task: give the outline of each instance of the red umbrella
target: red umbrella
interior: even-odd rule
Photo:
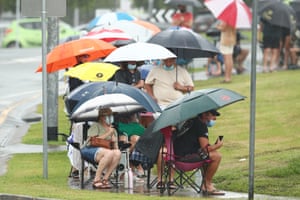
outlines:
[[[90,32],[85,36],[83,38],[95,39],[99,39],[104,41],[107,42],[112,42],[118,40],[128,40],[133,39],[130,35],[119,29],[102,29],[100,30],[92,31]]]
[[[208,9],[210,9],[213,14],[216,18],[225,22],[229,25],[236,28],[250,28],[251,26],[252,20],[252,16],[251,12],[249,8],[243,1],[244,0],[221,0],[223,1],[217,0],[205,0],[204,4],[205,4]]]

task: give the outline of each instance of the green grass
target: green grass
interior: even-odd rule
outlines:
[[[261,74],[257,74],[256,90],[255,147],[255,155],[254,190],[255,194],[265,194],[279,196],[287,196],[300,197],[300,113],[300,70]],[[223,154],[222,162],[214,180],[218,188],[229,191],[248,193],[249,160],[250,116],[250,79],[249,75],[234,76],[232,84],[219,84],[221,78],[214,78],[204,81],[195,82],[197,89],[220,87],[231,89],[246,96],[245,100],[220,109],[221,115],[218,119],[216,125],[210,129],[210,138],[213,142],[218,135],[224,135],[224,147],[219,151]],[[9,162],[7,173],[0,178],[0,193],[8,193],[21,194],[39,197],[46,197],[62,199],[88,199],[97,198],[106,199],[110,198],[115,199],[157,199],[157,197],[138,195],[131,195],[123,193],[112,193],[72,189],[68,187],[67,176],[70,166],[65,152],[49,153],[49,179],[42,178],[43,171],[42,166],[43,154],[21,154],[13,155]],[[22,141],[27,143],[42,144],[41,123],[34,123]],[[60,102],[59,131],[68,133],[69,123],[64,114],[61,100]],[[172,199],[185,199],[188,197],[172,197]],[[51,144],[64,144],[60,140]],[[169,199],[169,197],[160,197],[160,199]]]

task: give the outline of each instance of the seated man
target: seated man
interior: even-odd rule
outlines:
[[[209,158],[211,161],[208,165],[205,176],[205,184],[202,189],[206,193],[212,195],[224,195],[224,193],[217,190],[214,186],[212,182],[213,177],[217,170],[221,161],[221,154],[216,150],[221,148],[223,144],[222,140],[218,139],[215,144],[210,144],[209,141],[208,127],[214,124],[215,117],[220,115],[216,110],[212,110],[200,114],[196,117],[192,119],[192,123],[191,127],[187,131],[187,132],[175,138],[174,143],[174,151],[176,155],[184,157],[193,154],[197,155],[200,149],[207,151]],[[203,160],[204,157],[198,156],[199,161]],[[193,157],[189,156],[187,157]]]
[[[94,123],[88,130],[88,136],[87,143],[81,150],[83,157],[90,162],[98,163],[97,169],[93,183],[93,187],[103,189],[112,188],[108,180],[111,174],[116,168],[120,161],[121,156],[121,152],[118,148],[117,138],[117,134],[116,130],[112,127],[113,119],[112,110],[109,108],[104,108],[99,110],[99,114],[98,123]],[[115,141],[114,149],[108,149],[103,147],[99,147],[91,146],[89,141],[91,136],[96,136],[102,139],[105,139]],[[106,172],[105,173],[102,178],[102,172]]]

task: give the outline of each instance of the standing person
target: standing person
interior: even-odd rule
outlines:
[[[136,61],[129,61],[127,62],[122,62],[120,65],[120,69],[116,71],[116,72],[113,77],[112,80],[134,86],[135,87],[141,89],[144,87],[144,80],[141,79],[141,74],[139,70],[137,70],[137,65]]]
[[[71,77],[68,78],[69,92],[71,92],[72,91],[84,83],[83,81],[77,78]],[[89,55],[85,54],[77,56],[76,55],[77,64],[73,67],[77,67],[76,66],[84,63],[88,61]]]
[[[176,58],[168,58],[163,61],[162,65],[153,68],[149,73],[145,81],[145,87],[146,91],[159,105],[162,109],[174,101],[181,97],[186,93],[194,90],[194,84],[190,75],[186,69],[181,67],[176,66]]]
[[[209,143],[209,138],[208,127],[215,125],[216,116],[221,114],[215,110],[211,110],[200,114],[191,121],[192,125],[187,131],[187,132],[175,138],[174,143],[174,151],[176,156],[181,156],[181,159],[188,161],[187,158],[192,159],[197,162],[197,159],[202,160],[198,153],[200,149],[207,152],[210,160],[208,166],[206,170],[204,183],[206,184],[202,186],[202,191],[207,194],[212,195],[224,195],[225,193],[220,191],[216,189],[212,181],[213,177],[215,174],[220,164],[222,156],[217,150],[223,146],[223,142],[219,137],[214,144]]]
[[[283,66],[282,66],[284,70],[288,69],[289,61],[289,60],[291,57],[291,45],[292,41],[291,32],[290,28],[281,27],[281,37],[280,46],[280,50],[279,55],[282,50],[284,54],[283,59]]]
[[[275,70],[277,68],[279,55],[280,40],[281,34],[280,27],[272,25],[263,19],[261,19],[261,21],[260,26],[263,37],[262,41],[263,43],[263,72],[271,72]]]
[[[108,189],[112,187],[109,182],[109,178],[111,174],[116,168],[119,162],[121,157],[121,153],[118,147],[117,133],[115,129],[112,125],[113,121],[113,114],[111,108],[104,108],[99,110],[98,123],[94,123],[88,130],[88,135],[87,144],[80,150],[84,158],[93,163],[98,163],[97,169],[93,183],[93,188],[104,189]],[[90,146],[89,140],[91,136],[96,136],[102,139],[105,139],[115,141],[114,149],[109,149],[102,147],[98,147]],[[106,174],[102,175],[103,171]]]
[[[223,81],[220,82],[222,83],[230,83],[231,81],[232,69],[234,64],[233,61],[233,52],[234,46],[236,42],[236,30],[234,27],[230,26],[225,22],[224,21],[220,21],[220,22],[217,26],[217,30],[218,28],[221,32],[220,39],[220,51],[223,55],[224,59],[225,71],[225,76]]]
[[[178,7],[179,12],[176,12],[172,17],[172,25],[175,26],[179,26],[187,28],[192,29],[193,23],[193,15],[192,13],[187,11],[186,6],[187,5],[180,4],[176,7]]]
[[[243,67],[244,62],[247,57],[249,53],[249,50],[247,49],[242,48],[241,43],[241,33],[239,32],[237,32],[236,39],[236,43],[234,47],[233,53],[233,57],[234,63],[238,64],[237,65],[236,68],[237,74],[242,74],[245,70],[244,65]]]

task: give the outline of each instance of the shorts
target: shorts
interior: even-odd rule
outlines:
[[[95,163],[96,161],[96,157],[97,153],[102,149],[98,147],[87,146],[81,149],[81,153],[84,159],[91,163]]]
[[[269,37],[263,37],[263,46],[264,50],[266,48],[279,48],[280,46],[280,38],[276,37],[272,37],[268,36]]]
[[[233,54],[233,52],[234,46],[230,46],[220,45],[220,52],[224,55]]]

